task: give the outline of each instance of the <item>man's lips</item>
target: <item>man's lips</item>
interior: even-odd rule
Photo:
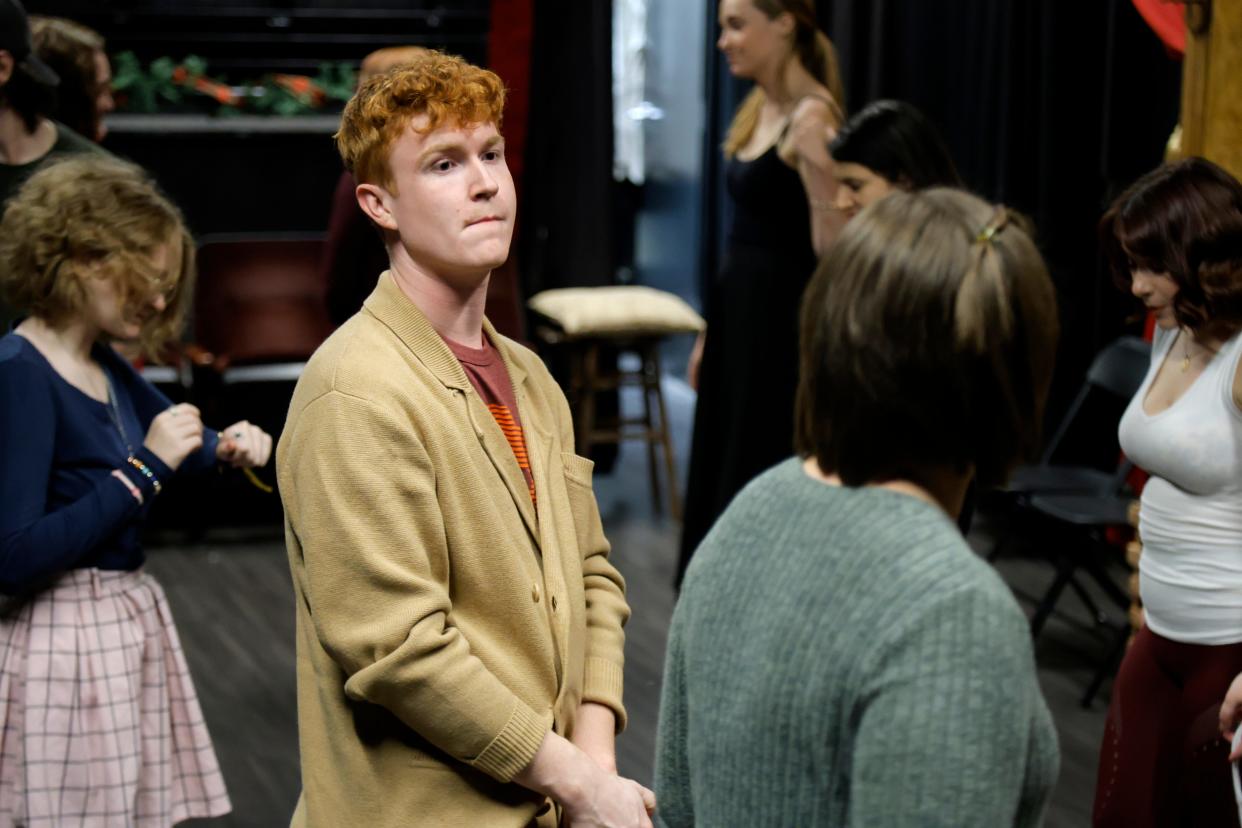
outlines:
[[[498,216],[486,216],[469,222],[466,226],[468,227],[486,223],[502,221],[502,217]]]

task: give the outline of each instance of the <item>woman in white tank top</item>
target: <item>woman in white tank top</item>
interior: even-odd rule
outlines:
[[[1102,241],[1119,285],[1134,295],[1154,317],[1157,328],[1149,373],[1120,421],[1120,441],[1128,457],[1152,475],[1142,494],[1139,531],[1144,544],[1139,576],[1146,621],[1122,662],[1114,687],[1099,764],[1094,813],[1095,826],[1238,825],[1227,761],[1228,745],[1216,730],[1220,703],[1232,678],[1242,670],[1242,293],[1242,184],[1212,162],[1194,158],[1159,168],[1140,179],[1116,200],[1101,222]]]

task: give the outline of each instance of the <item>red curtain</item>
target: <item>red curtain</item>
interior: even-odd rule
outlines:
[[[523,175],[529,111],[534,0],[492,0],[490,17],[491,25],[488,43],[488,66],[504,80],[508,94],[503,126],[506,148],[506,156],[518,193],[517,203],[522,204]],[[512,251],[509,260],[492,274],[486,310],[489,319],[502,334],[519,340],[523,339],[523,314],[516,253]],[[515,246],[519,235],[515,228],[514,238]]]

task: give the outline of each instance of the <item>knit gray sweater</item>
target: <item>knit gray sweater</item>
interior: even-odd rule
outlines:
[[[953,523],[938,509],[912,497],[882,489],[832,487],[807,476],[796,458],[767,471],[740,493],[701,545],[688,571],[671,627],[660,716],[656,776],[659,817],[665,826],[981,826],[1038,826],[1059,762],[1054,728],[1037,683],[1027,622],[1002,580],[967,547]]]

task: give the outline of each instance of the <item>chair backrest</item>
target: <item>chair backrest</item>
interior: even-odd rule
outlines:
[[[1151,343],[1134,336],[1125,336],[1117,339],[1101,351],[1092,362],[1087,375],[1087,382],[1094,387],[1126,400],[1132,398],[1138,391],[1146,375],[1151,360]]]
[[[305,361],[332,330],[325,303],[325,286],[320,270],[323,241],[317,238],[259,237],[231,237],[203,241],[198,252],[198,277],[194,313],[195,340],[200,346],[234,364],[293,361]]]
[[[1092,362],[1082,386],[1046,446],[1041,458],[1042,463],[1049,463],[1080,412],[1089,395],[1094,391],[1102,391],[1126,402],[1136,394],[1144,379],[1150,363],[1151,343],[1135,336],[1124,336],[1115,340],[1099,352]]]

